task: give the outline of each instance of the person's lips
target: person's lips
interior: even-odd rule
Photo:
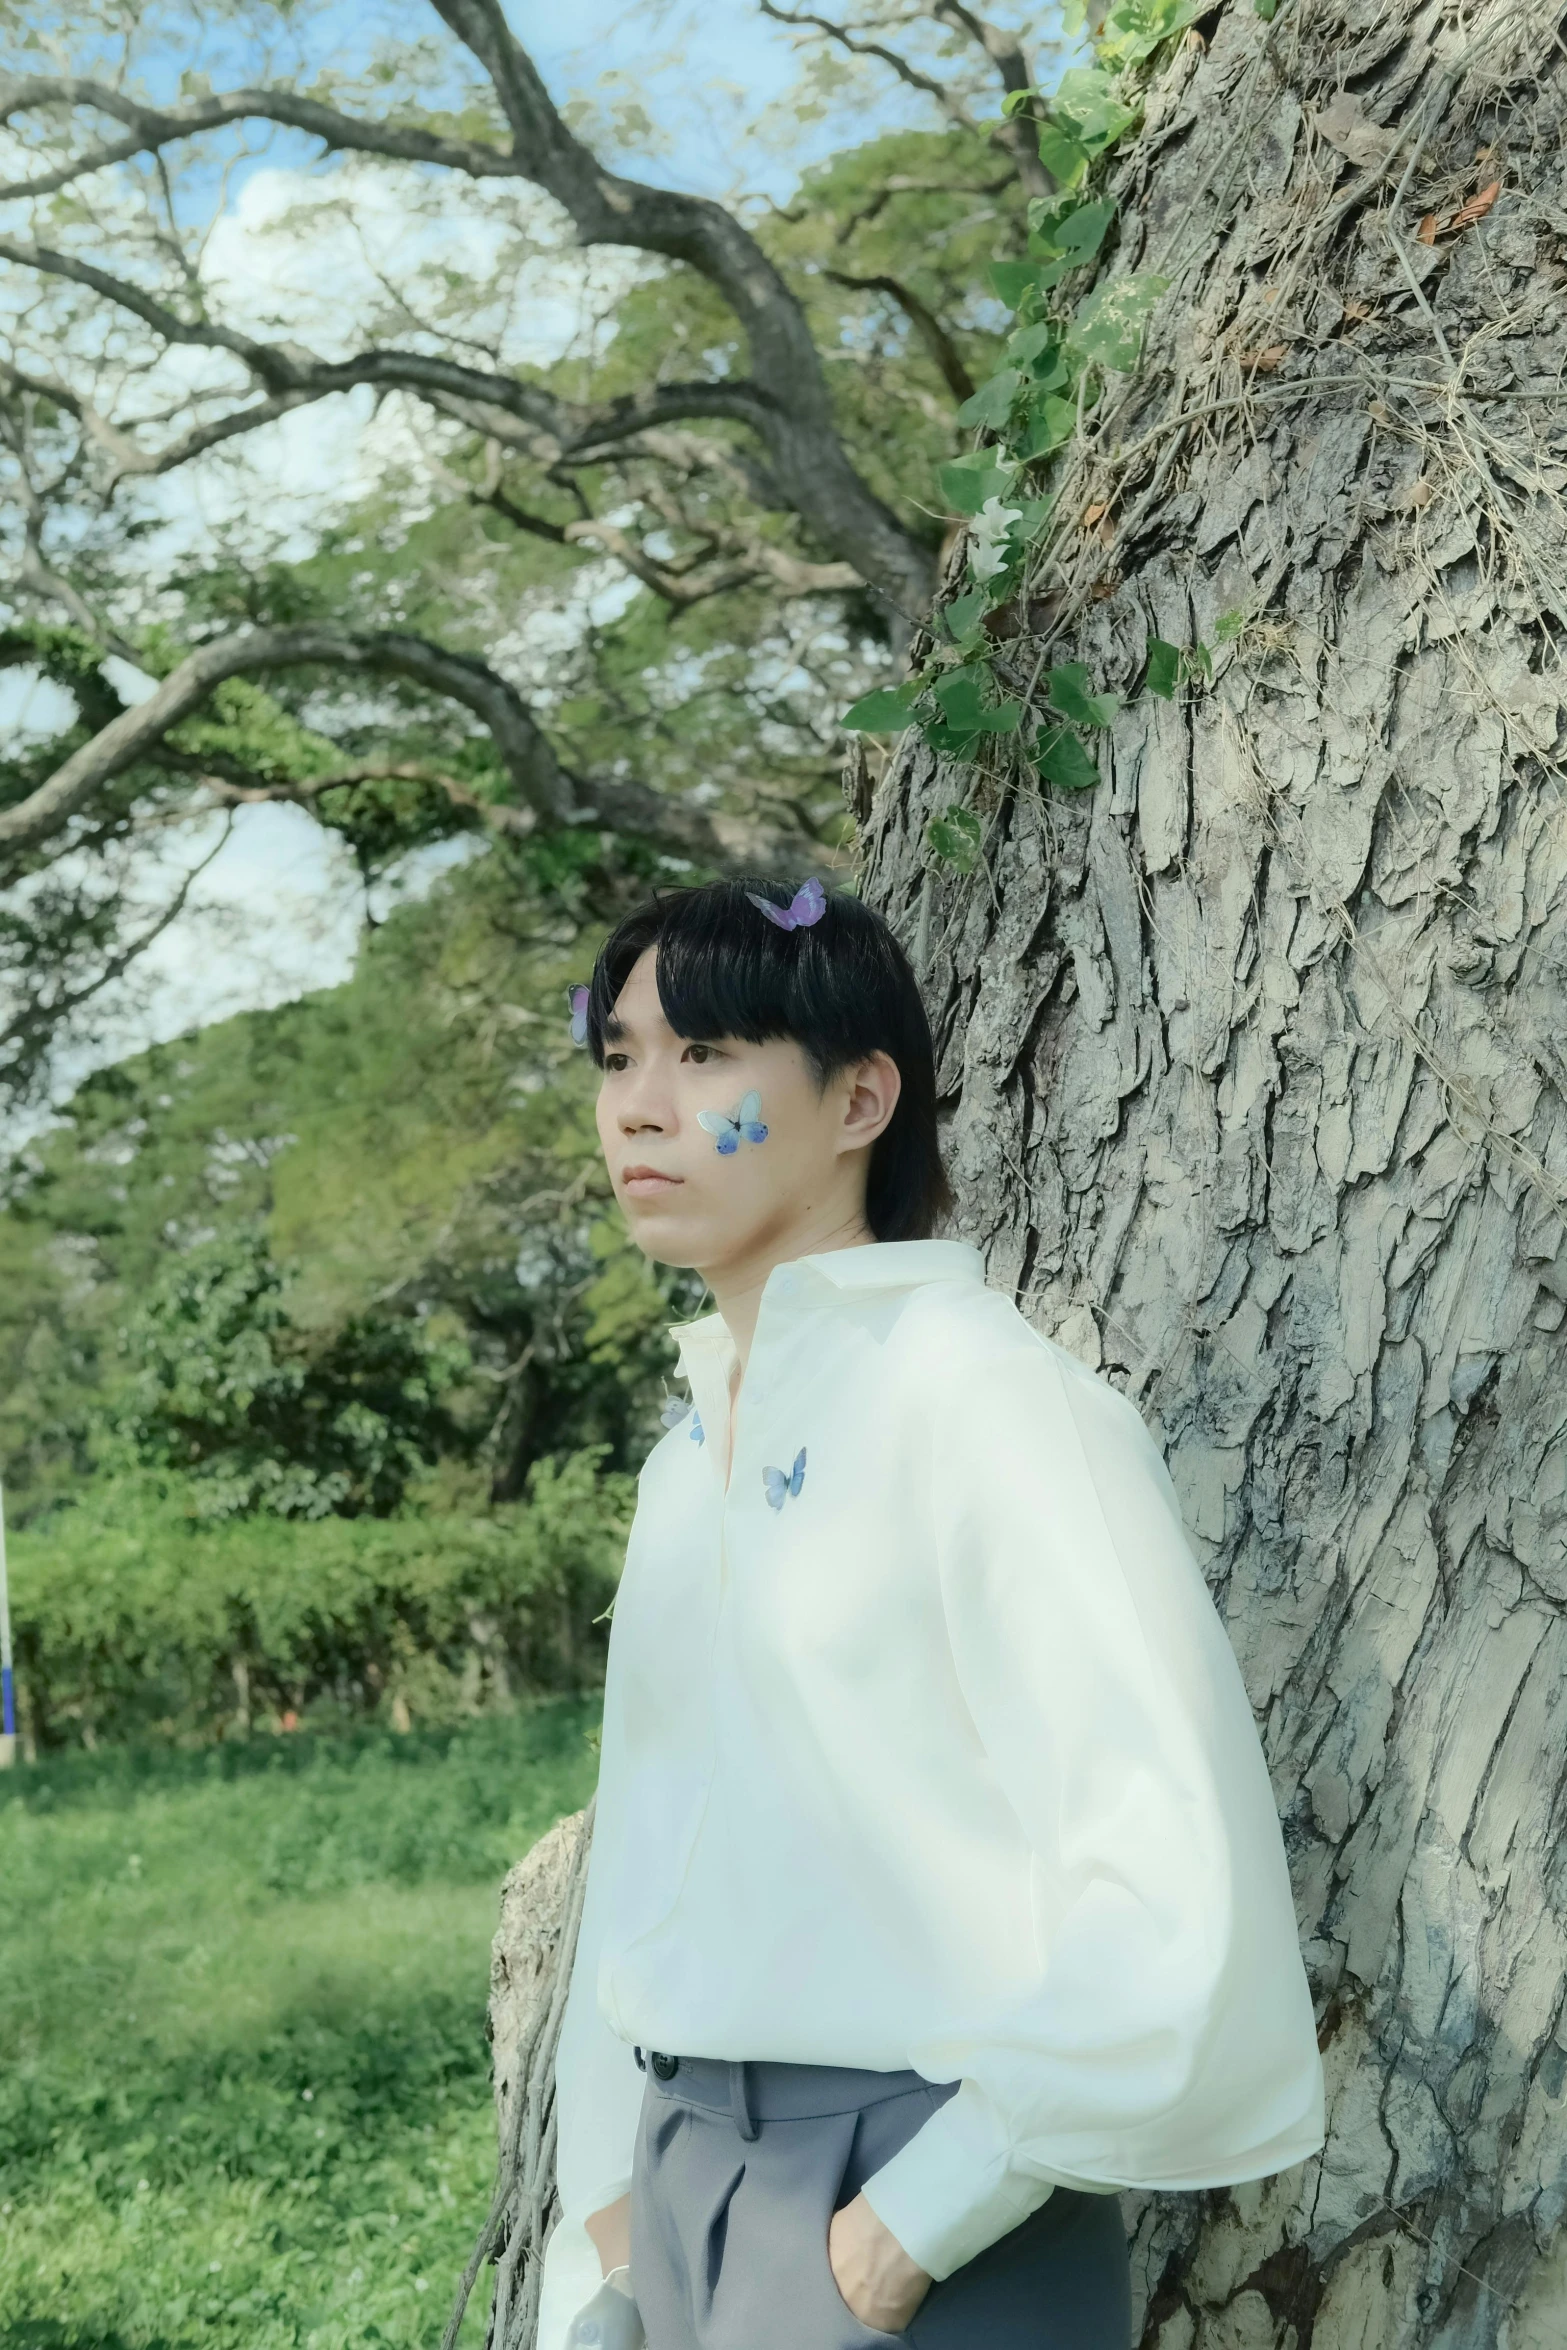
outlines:
[[[624,1169],[621,1180],[621,1188],[628,1196],[647,1198],[660,1196],[679,1185],[683,1179],[665,1174],[645,1164],[637,1164]]]

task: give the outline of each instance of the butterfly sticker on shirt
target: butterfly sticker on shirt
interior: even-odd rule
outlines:
[[[741,1139],[758,1144],[765,1140],[769,1128],[760,1120],[760,1094],[754,1089],[746,1092],[730,1114],[704,1109],[697,1113],[699,1126],[717,1137],[716,1148],[720,1155],[733,1155],[738,1149]]]
[[[798,1495],[801,1490],[806,1462],[806,1448],[802,1446],[795,1457],[792,1467],[788,1472],[776,1467],[764,1466],[762,1473],[767,1504],[775,1511],[781,1511],[787,1498]]]
[[[660,1412],[661,1423],[668,1430],[677,1426],[689,1415],[691,1422],[690,1439],[699,1444],[704,1443],[704,1434],[699,1414],[688,1399],[676,1396],[668,1396]]]

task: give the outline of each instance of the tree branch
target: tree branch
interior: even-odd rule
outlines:
[[[883,292],[902,308],[932,356],[950,390],[961,403],[971,397],[975,387],[957,347],[941,321],[913,291],[889,275],[860,276],[828,269],[822,273],[831,281],[851,289]]]
[[[170,109],[147,108],[103,84],[71,78],[19,77],[0,87],[0,121],[44,105],[90,105],[122,122],[149,146],[250,116],[312,131],[328,145],[441,165],[476,176],[523,178],[563,206],[583,243],[629,247],[683,263],[701,274],[729,305],[748,340],[752,382],[668,386],[605,412],[580,414],[562,452],[583,459],[652,424],[692,417],[742,422],[761,437],[785,500],[826,546],[850,565],[910,627],[922,616],[935,580],[931,553],[859,476],[839,438],[823,368],[802,308],[775,266],[742,224],[714,200],[650,186],[609,172],[566,126],[496,0],[431,0],[436,12],[487,73],[512,138],[509,148],[378,122],[364,123],[282,90],[248,89]],[[6,238],[0,252],[92,288],[174,340],[229,350],[274,400],[313,396],[368,381],[480,402],[548,431],[565,420],[558,403],[541,419],[538,389],[416,353],[369,353],[335,367],[287,346],[262,345],[232,329],[182,320],[142,290],[66,256]],[[186,437],[184,455],[211,444],[214,425]]]
[[[184,875],[171,902],[132,940],[116,950],[105,965],[90,978],[42,1003],[30,999],[21,1015],[0,1031],[0,1049],[32,1037],[47,1036],[64,1016],[75,1010],[125,974],[135,960],[181,915],[193,886],[226,845],[232,829],[231,817],[215,845]]]
[[[147,700],[122,712],[25,799],[0,813],[0,848],[29,849],[57,832],[110,781],[139,760],[154,757],[165,736],[228,677],[314,663],[403,677],[468,708],[485,723],[516,795],[510,817],[486,818],[498,829],[517,833],[591,825],[644,835],[700,862],[723,866],[736,861],[795,861],[808,842],[784,840],[772,827],[692,806],[640,783],[604,778],[579,778],[563,766],[516,690],[486,663],[400,631],[358,632],[309,622],[291,627],[262,628],[217,640],[188,655]],[[276,796],[298,796],[293,785]]]
[[[818,30],[848,53],[870,57],[887,66],[901,82],[931,98],[943,114],[959,128],[977,129],[972,115],[956,91],[913,65],[908,59],[877,42],[861,38],[844,25],[806,10],[788,10],[775,5],[775,0],[757,0],[762,14],[775,21],[795,29]]]
[[[771,0],[757,0],[763,14],[782,24],[817,31],[851,54],[870,57],[887,66],[906,85],[931,98],[946,118],[956,126],[975,131],[984,126],[992,142],[1006,150],[1029,196],[1047,195],[1052,188],[1026,121],[1012,116],[981,127],[953,86],[925,73],[907,58],[873,40],[867,40],[842,23],[810,11],[784,9]],[[964,32],[995,66],[1007,94],[1032,87],[1026,56],[1016,36],[988,22],[956,0],[929,0],[930,18]]]
[[[89,107],[127,125],[134,137],[130,143],[116,143],[116,152],[100,148],[82,160],[82,170],[96,170],[126,154],[156,150],[175,141],[249,119],[266,119],[319,137],[328,151],[358,151],[454,169],[472,177],[517,177],[520,166],[504,146],[443,137],[412,126],[356,120],[323,103],[277,88],[248,88],[159,109],[140,103],[121,90],[83,77],[0,76],[0,125],[19,114],[53,106]],[[7,195],[29,192],[23,187],[4,191]]]

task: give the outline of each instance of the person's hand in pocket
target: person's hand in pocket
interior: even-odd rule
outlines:
[[[829,2266],[842,2299],[861,2323],[883,2331],[900,2331],[912,2320],[934,2279],[910,2257],[861,2193],[832,2215],[828,2236]]]
[[[622,2266],[607,2276],[591,2299],[577,2313],[567,2331],[565,2350],[644,2350],[645,2332],[637,2305],[629,2290],[629,2271]]]

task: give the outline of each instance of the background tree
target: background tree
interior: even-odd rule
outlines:
[[[107,6],[74,27],[65,72],[41,18],[30,34],[38,66],[0,88],[10,145],[0,246],[16,294],[0,369],[0,444],[15,501],[11,613],[0,661],[42,672],[73,695],[79,722],[0,773],[0,855],[23,890],[0,949],[31,983],[7,1038],[14,1086],[37,1077],[55,1019],[75,1011],[167,913],[131,918],[121,871],[127,839],[189,811],[291,799],[344,835],[369,876],[410,849],[472,830],[516,857],[520,889],[606,911],[664,857],[686,872],[750,861],[829,862],[846,843],[836,716],[865,685],[891,673],[928,602],[945,529],[931,486],[999,322],[983,263],[1019,235],[1030,164],[1013,128],[979,120],[1023,69],[1020,41],[961,11],[912,12],[929,54],[915,90],[940,127],[893,132],[806,172],[788,207],[677,194],[602,166],[580,107],[561,114],[494,0],[461,0],[330,70],[311,49],[308,20],[268,19],[271,73],[236,91],[211,86],[234,48],[220,15],[176,89],[155,21]],[[257,519],[251,448],[354,397],[380,403],[376,490],[336,514],[303,559]],[[320,159],[307,195],[269,220],[264,245],[286,290],[265,299],[225,255],[224,195],[277,144]],[[197,491],[229,515],[160,569],[172,511]],[[318,290],[288,274],[291,239],[338,260]],[[125,660],[158,688],[127,706]],[[612,111],[596,126],[599,143],[626,143]],[[802,38],[846,60],[807,17]]]

